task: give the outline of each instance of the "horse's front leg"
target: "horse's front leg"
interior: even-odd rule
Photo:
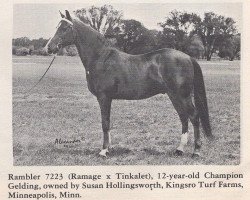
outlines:
[[[101,112],[102,123],[103,135],[103,148],[99,154],[106,157],[106,153],[108,152],[108,149],[110,145],[110,137],[109,133],[110,127],[110,115],[111,105],[112,99],[107,97],[105,94],[102,94],[97,97],[100,106]]]

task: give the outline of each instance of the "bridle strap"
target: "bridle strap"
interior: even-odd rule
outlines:
[[[61,20],[66,22],[70,24],[72,27],[73,25],[73,24],[70,20],[63,18]]]

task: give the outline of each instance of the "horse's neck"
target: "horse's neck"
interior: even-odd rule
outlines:
[[[85,27],[81,28],[81,27],[77,29],[77,37],[76,42],[75,44],[78,50],[79,55],[83,63],[84,67],[88,70],[90,70],[92,66],[91,66],[94,60],[95,60],[99,57],[100,53],[105,45],[105,39],[98,33],[94,31],[90,28],[89,27]]]

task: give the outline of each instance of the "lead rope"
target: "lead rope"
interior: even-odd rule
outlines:
[[[28,93],[38,85],[44,77],[52,65],[52,64],[56,57],[56,56],[55,54],[51,62],[50,63],[49,67],[47,69],[43,75],[35,85],[25,92],[26,93]],[[26,95],[28,96],[31,94]]]

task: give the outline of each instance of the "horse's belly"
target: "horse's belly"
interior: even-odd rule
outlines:
[[[134,100],[145,99],[153,96],[160,93],[165,93],[163,87],[157,84],[154,84],[150,82],[144,82],[146,83],[141,82],[140,84],[134,84],[126,85],[118,87],[117,93],[115,94],[113,98],[115,99],[119,99]]]
[[[113,99],[117,99],[132,100],[136,100],[145,99],[151,97],[160,93],[161,92],[154,92],[152,93],[141,94],[139,95],[134,93],[128,94],[130,93],[123,93],[125,94],[120,93],[115,95],[113,98]]]

